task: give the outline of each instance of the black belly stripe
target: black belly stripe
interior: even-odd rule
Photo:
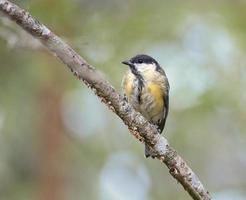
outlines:
[[[144,83],[142,75],[138,73],[136,73],[134,74],[137,80],[137,84],[136,82],[137,86],[137,100],[140,105],[142,102],[142,97],[141,99],[142,94],[142,90],[144,86]]]
[[[140,105],[142,101],[141,100],[141,96],[140,92],[137,96],[137,100]]]

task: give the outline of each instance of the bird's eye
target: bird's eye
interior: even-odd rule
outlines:
[[[139,64],[143,63],[143,61],[144,60],[140,59],[138,61]]]

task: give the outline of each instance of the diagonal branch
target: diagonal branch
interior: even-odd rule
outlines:
[[[44,46],[45,46],[63,62],[71,70],[75,77],[84,82],[88,87],[92,89],[95,93],[109,108],[112,111],[121,118],[123,122],[127,125],[130,132],[133,135],[139,140],[146,143],[157,155],[157,159],[166,164],[169,169],[170,174],[183,186],[194,200],[208,200],[212,199],[208,192],[193,171],[177,153],[174,149],[170,147],[166,139],[158,133],[156,128],[152,125],[139,113],[134,110],[124,99],[100,74],[96,69],[89,64],[68,45],[41,23],[32,17],[29,13],[10,2],[6,0],[0,0],[0,10],[7,15],[10,19],[14,21],[20,26],[34,37],[39,39]]]

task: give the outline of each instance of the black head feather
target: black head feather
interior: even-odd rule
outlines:
[[[143,54],[139,54],[133,57],[129,60],[123,61],[122,63],[129,66],[134,74],[138,73],[137,72],[137,68],[136,70],[135,64],[143,64],[141,63],[148,64],[155,64],[156,68],[156,70],[163,74],[165,74],[164,70],[160,67],[159,63],[153,58],[150,56]]]
[[[155,59],[150,56],[144,54],[140,54],[138,55],[137,55],[130,59],[130,62],[136,64],[146,63],[147,64],[155,63],[155,64],[159,65]]]

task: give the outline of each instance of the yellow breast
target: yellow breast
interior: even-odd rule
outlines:
[[[151,82],[147,85],[148,92],[152,95],[155,100],[155,105],[154,109],[155,111],[159,111],[159,112],[163,110],[164,102],[164,97],[163,99],[164,94],[164,91],[162,87],[161,89],[161,85]]]

